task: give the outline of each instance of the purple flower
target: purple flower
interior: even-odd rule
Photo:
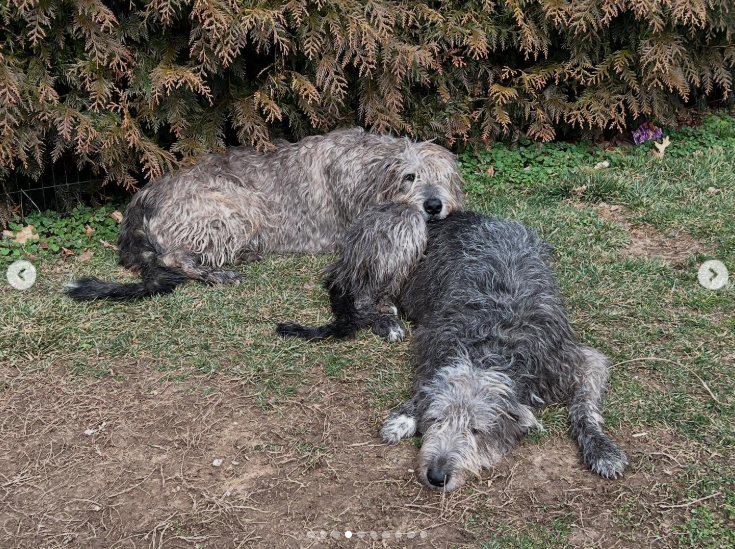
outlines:
[[[644,122],[637,130],[633,130],[632,133],[635,144],[639,145],[649,140],[657,140],[663,138],[663,133],[662,129],[648,122]]]

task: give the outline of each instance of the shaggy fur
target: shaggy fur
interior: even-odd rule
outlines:
[[[417,475],[428,488],[450,492],[467,479],[496,464],[528,430],[539,427],[533,411],[552,402],[568,402],[572,435],[579,444],[585,463],[595,472],[610,479],[621,476],[627,462],[625,454],[603,433],[601,411],[603,394],[608,376],[607,359],[598,351],[579,343],[565,314],[549,258],[549,247],[532,230],[517,222],[485,217],[478,213],[460,212],[428,225],[428,243],[425,255],[401,289],[398,304],[415,327],[412,345],[417,365],[412,397],[389,416],[381,429],[381,438],[388,443],[397,443],[401,438],[423,434]],[[353,333],[361,319],[349,326]]]
[[[411,203],[427,219],[442,218],[462,205],[462,186],[454,156],[445,148],[432,143],[372,134],[359,129],[350,129],[305,139],[295,144],[283,143],[272,153],[262,154],[245,147],[230,148],[224,155],[210,155],[194,166],[171,173],[149,184],[133,198],[125,213],[119,243],[121,261],[124,267],[140,272],[143,282],[131,284],[119,284],[90,279],[74,281],[67,289],[68,296],[79,300],[106,299],[128,300],[169,292],[188,278],[210,283],[238,284],[242,279],[235,271],[221,269],[224,265],[257,259],[264,254],[303,252],[310,253],[333,252],[349,224],[362,212],[379,203]]]
[[[423,255],[427,241],[427,228],[424,218],[419,209],[411,205],[389,204],[372,208],[361,214],[347,230],[336,259],[326,269],[325,289],[329,290],[331,306],[335,319],[332,323],[318,327],[306,327],[291,323],[278,324],[277,331],[283,335],[298,336],[312,341],[332,337],[343,338],[350,337],[364,326],[372,326],[374,333],[392,342],[402,341],[405,336],[405,329],[397,318],[398,310],[393,302],[412,271]]]

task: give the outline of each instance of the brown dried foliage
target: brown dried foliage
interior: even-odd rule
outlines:
[[[522,131],[533,140],[551,140],[566,128],[621,129],[640,117],[666,123],[696,98],[726,99],[731,92],[735,52],[735,8],[730,0],[525,0],[452,2],[291,0],[287,2],[236,0],[8,0],[0,13],[0,176],[16,170],[37,175],[46,163],[70,152],[80,164],[89,163],[106,178],[129,187],[206,152],[222,150],[230,138],[266,150],[275,136],[298,138],[349,123],[422,138],[439,137],[451,145],[460,140],[488,141]]]

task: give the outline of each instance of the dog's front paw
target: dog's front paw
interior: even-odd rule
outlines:
[[[391,315],[398,318],[398,309],[391,299],[391,298],[385,296],[377,301],[376,308],[379,313],[387,315]]]
[[[207,276],[207,280],[210,284],[239,285],[245,281],[245,276],[231,270],[212,270]]]
[[[592,471],[606,478],[613,479],[622,477],[624,469],[628,463],[627,457],[623,450],[606,437],[601,437],[593,441],[589,452],[585,457],[588,465]]]
[[[390,342],[400,342],[404,341],[405,337],[405,331],[402,326],[398,325],[390,329],[386,338]]]
[[[377,310],[382,314],[390,315],[398,317],[398,310],[396,306],[390,303],[382,303],[378,305]]]
[[[404,340],[406,335],[405,330],[401,323],[394,317],[389,316],[384,316],[373,323],[372,329],[375,334],[390,342],[400,342]]]
[[[402,438],[412,437],[416,431],[416,421],[414,418],[404,414],[391,415],[384,423],[380,431],[380,437],[383,442],[390,444],[397,444]]]

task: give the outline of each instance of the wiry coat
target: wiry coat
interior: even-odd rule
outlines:
[[[418,471],[421,481],[431,488],[450,491],[461,485],[466,478],[494,465],[529,430],[538,426],[533,411],[551,402],[569,402],[572,434],[581,447],[585,462],[594,471],[608,478],[621,475],[627,461],[625,455],[602,431],[602,396],[608,375],[607,362],[603,354],[580,343],[568,322],[549,260],[549,248],[535,232],[522,224],[462,211],[428,224],[428,243],[424,257],[401,288],[398,301],[402,312],[415,323],[412,346],[417,364],[412,398],[390,415],[381,429],[382,440],[391,443],[420,432],[423,436]]]
[[[363,327],[370,325],[376,334],[391,341],[402,341],[406,332],[397,317],[398,311],[394,303],[402,287],[415,267],[423,256],[427,242],[427,226],[423,215],[415,206],[407,204],[389,204],[374,207],[361,214],[347,230],[335,260],[326,267],[325,287],[329,291],[331,308],[335,317],[334,322],[315,328],[307,327],[292,323],[281,323],[276,330],[283,335],[297,336],[312,340],[324,339],[331,337],[344,338],[349,337]]]
[[[281,144],[273,153],[261,154],[247,147],[230,147],[225,154],[208,156],[194,166],[171,173],[149,184],[135,196],[125,212],[119,243],[121,262],[126,267],[140,272],[144,282],[137,284],[115,284],[87,278],[71,284],[67,292],[74,299],[133,299],[170,291],[187,277],[210,283],[238,283],[241,279],[235,272],[221,269],[224,265],[250,260],[269,253],[332,252],[349,224],[362,212],[374,205],[392,203],[412,203],[427,217],[442,218],[462,204],[462,186],[454,156],[445,148],[432,143],[372,134],[358,128],[307,138],[295,144]]]

